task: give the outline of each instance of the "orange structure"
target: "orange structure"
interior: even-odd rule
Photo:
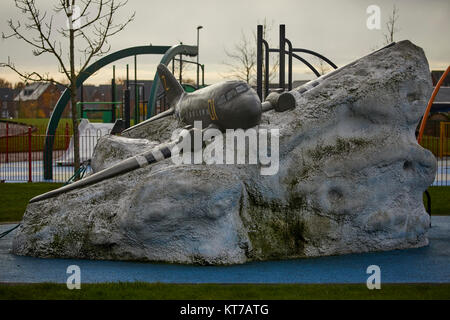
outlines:
[[[448,74],[450,70],[450,66],[448,66],[446,70],[441,77],[436,85],[434,90],[429,101],[426,109],[420,126],[419,133],[417,140],[420,145],[422,138],[426,123],[429,113],[433,104],[435,98],[444,80]]]

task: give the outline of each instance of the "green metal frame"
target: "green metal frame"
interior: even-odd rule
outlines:
[[[115,61],[131,56],[147,54],[164,54],[161,63],[167,64],[175,55],[179,54],[196,55],[199,49],[195,46],[188,46],[179,44],[171,47],[167,46],[139,46],[127,48],[110,54],[98,60],[85,69],[86,70],[77,77],[76,87],[79,88],[90,76],[103,67]],[[52,152],[54,143],[55,132],[63,112],[65,108],[70,100],[70,90],[66,89],[61,96],[56,104],[49,121],[46,133],[46,137],[44,145],[43,155],[44,165],[44,180],[53,180],[52,162],[53,156]],[[156,93],[158,91],[153,87],[158,87],[159,81],[157,74],[156,74],[152,88],[152,92]],[[157,100],[155,95],[149,97],[153,98],[153,103]],[[154,109],[152,104],[151,106],[148,110]]]
[[[96,108],[84,109],[84,105],[114,105],[114,106],[122,104],[122,102],[121,101],[115,102],[103,102],[105,101],[97,102],[84,102],[80,101],[76,103],[77,109],[77,118],[80,119],[84,118],[84,113],[93,112],[102,112],[111,113],[111,118],[112,120],[112,113],[117,111],[116,110],[115,108],[106,109],[102,108]],[[110,123],[112,121],[110,120],[109,120]],[[83,106],[83,108],[80,107]]]
[[[172,59],[177,55],[182,54],[180,55],[196,56],[198,53],[198,46],[189,46],[180,44],[172,47],[165,53],[160,62],[162,64],[167,66]],[[159,85],[159,78],[156,72],[153,82],[149,99],[147,111],[147,119],[154,115],[157,96]]]

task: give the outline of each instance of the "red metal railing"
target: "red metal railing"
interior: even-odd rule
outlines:
[[[7,123],[0,123],[3,127],[0,127],[0,181],[11,181],[36,182],[45,181],[43,177],[43,149],[45,138],[45,128],[29,127],[19,128]],[[423,147],[429,149],[435,156],[438,162],[438,171],[433,185],[450,186],[450,122],[428,120],[424,129],[422,139],[420,143]],[[73,148],[71,143],[72,133],[70,125],[66,122],[56,131],[53,155],[53,182],[66,182],[73,174]],[[86,160],[92,154],[97,141],[103,134],[98,132],[87,132],[87,135],[80,136],[80,153],[81,161]]]
[[[0,132],[0,181],[15,182],[41,182],[45,181],[43,177],[43,148],[46,136],[44,128],[38,128],[26,127],[21,131],[15,130],[11,131],[11,124],[6,124]],[[53,154],[53,175],[54,179],[49,182],[65,182],[74,174],[73,163],[73,143],[71,143],[72,135],[71,129],[68,123],[56,132]],[[94,132],[87,131],[85,135],[79,137],[80,141],[80,155],[81,161],[85,161],[91,157],[96,144],[99,138],[106,133],[98,130]]]

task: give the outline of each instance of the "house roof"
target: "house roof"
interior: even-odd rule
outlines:
[[[12,101],[14,98],[15,93],[13,89],[9,88],[0,88],[0,100],[3,101]]]
[[[50,83],[35,82],[24,87],[20,92],[14,99],[14,101],[33,101],[38,99],[45,91],[50,85]]]
[[[431,75],[433,86],[435,86],[445,71],[443,70],[432,70],[431,73]],[[450,78],[448,75],[444,80],[442,85],[447,87],[450,86]]]

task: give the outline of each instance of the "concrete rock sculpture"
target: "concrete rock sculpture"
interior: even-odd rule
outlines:
[[[435,157],[416,143],[415,130],[424,110],[431,91],[431,80],[427,61],[422,50],[408,41],[402,42],[363,58],[322,80],[313,81],[292,91],[296,99],[296,109],[282,113],[271,111],[263,114],[259,128],[279,129],[279,171],[274,175],[261,175],[258,165],[242,164],[238,165],[174,164],[170,159],[49,199],[29,204],[13,244],[13,253],[42,257],[162,261],[178,263],[231,264],[257,260],[306,257],[419,247],[428,244],[429,217],[422,204],[422,194],[433,181],[436,169]],[[155,145],[142,140],[165,142],[178,125],[174,118],[166,118],[128,132],[121,138],[111,136],[100,141],[94,155],[93,166],[98,169],[107,167],[138,149]]]

